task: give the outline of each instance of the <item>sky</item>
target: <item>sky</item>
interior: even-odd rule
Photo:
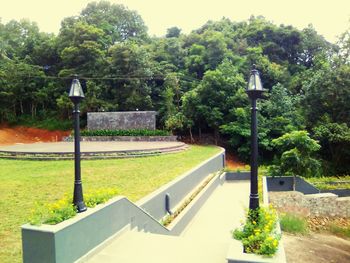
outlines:
[[[295,26],[299,29],[306,28],[308,24],[312,24],[319,34],[323,35],[327,40],[334,43],[339,35],[350,28],[350,0],[246,0],[171,0],[110,0],[112,3],[123,4],[131,10],[136,10],[144,20],[150,35],[162,36],[166,34],[166,29],[175,26],[181,28],[183,33],[188,33],[204,24],[209,20],[219,20],[223,17],[229,18],[233,21],[241,21],[246,20],[252,15],[256,16],[261,15],[278,25],[282,24]],[[27,18],[38,23],[40,31],[58,33],[62,19],[65,17],[79,15],[80,11],[92,0],[0,0],[0,14],[1,22],[5,23],[12,19],[19,20],[23,18]]]

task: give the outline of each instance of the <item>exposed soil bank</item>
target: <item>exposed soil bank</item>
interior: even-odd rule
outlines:
[[[70,131],[50,131],[42,129],[27,127],[22,126],[10,127],[3,125],[0,128],[0,145],[12,145],[18,143],[24,143],[47,142],[53,142],[62,141],[62,137],[70,135]]]

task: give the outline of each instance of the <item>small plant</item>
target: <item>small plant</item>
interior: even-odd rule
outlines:
[[[291,233],[297,233],[304,234],[308,232],[307,225],[308,225],[306,219],[302,217],[288,213],[286,214],[281,214],[280,220],[281,228],[283,231]]]
[[[277,211],[270,206],[268,207],[262,207],[256,210],[249,210],[247,214],[247,218],[245,224],[240,228],[233,231],[233,237],[238,240],[241,240],[246,253],[251,253],[268,256],[273,256],[276,252],[278,248],[280,237],[280,235],[276,233],[277,215]]]
[[[171,134],[167,131],[163,130],[155,130],[139,129],[136,129],[132,130],[85,130],[81,131],[81,136],[167,136]]]
[[[77,213],[75,206],[73,205],[72,198],[65,194],[63,198],[53,203],[45,204],[36,204],[36,208],[32,210],[29,220],[30,224],[34,225],[38,225],[45,224],[54,225],[64,221],[75,216]],[[100,189],[87,191],[87,192],[84,196],[85,203],[88,208],[94,207],[99,204],[103,203],[107,201],[118,193],[115,189],[105,188],[107,189]]]
[[[105,189],[98,189],[89,191],[84,195],[85,201],[86,206],[90,208],[95,207],[96,205],[104,203],[113,197],[118,194],[117,190],[109,188]]]
[[[350,226],[339,226],[333,223],[329,225],[329,231],[334,234],[343,237],[350,238]]]

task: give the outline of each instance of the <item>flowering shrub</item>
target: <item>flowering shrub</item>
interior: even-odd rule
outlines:
[[[100,189],[92,190],[86,193],[84,196],[86,206],[91,208],[94,207],[99,204],[104,203],[110,199],[114,196],[117,195],[117,191],[114,189],[108,188],[106,189]]]
[[[247,216],[246,223],[240,228],[233,231],[233,236],[234,238],[242,241],[244,247],[245,253],[253,253],[255,254],[271,256],[275,254],[277,250],[280,238],[280,235],[276,233],[277,213],[275,209],[271,206],[267,208],[260,208],[256,210],[252,210],[248,211]]]
[[[34,225],[47,224],[53,225],[59,223],[75,216],[77,213],[76,209],[72,202],[72,197],[69,197],[66,193],[63,198],[53,203],[45,204],[37,204],[35,209],[31,210],[31,215],[29,219],[30,224]],[[117,195],[117,191],[114,189],[107,188],[105,189],[100,189],[88,191],[84,196],[84,200],[87,207],[92,208],[99,204],[103,203],[107,201],[114,196]]]

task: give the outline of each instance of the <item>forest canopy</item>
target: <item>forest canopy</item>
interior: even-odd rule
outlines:
[[[164,37],[152,37],[148,35],[146,26],[140,15],[124,6],[102,1],[89,3],[79,16],[64,18],[58,35],[41,32],[36,23],[25,20],[0,23],[0,122],[17,123],[24,119],[39,121],[49,119],[66,120],[70,118],[72,106],[67,93],[73,73],[79,75],[86,97],[81,106],[83,115],[90,111],[154,110],[158,112],[158,128],[170,130],[178,134],[191,134],[212,133],[215,138],[226,141],[242,160],[249,159],[250,115],[250,103],[245,91],[250,70],[253,64],[257,65],[265,89],[269,90],[266,99],[259,101],[259,147],[262,160],[270,162],[275,154],[272,140],[292,131],[305,130],[322,145],[319,151],[324,174],[347,174],[350,170],[350,29],[341,35],[337,44],[328,43],[311,25],[301,31],[290,25],[276,25],[263,17],[251,17],[245,21],[237,22],[224,18],[219,21],[210,21],[188,34],[183,34],[177,26],[168,29]]]

